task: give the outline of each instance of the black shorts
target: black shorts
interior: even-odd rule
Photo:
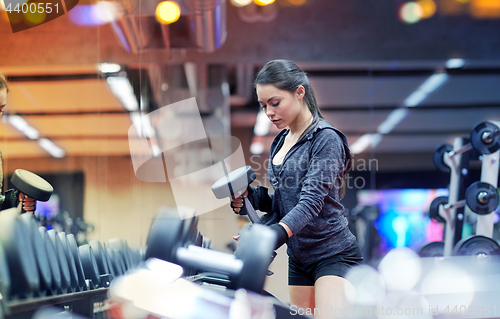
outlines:
[[[352,267],[361,263],[363,259],[361,250],[356,242],[345,250],[331,257],[312,263],[303,264],[298,262],[290,257],[289,260],[288,285],[303,286],[314,286],[317,279],[323,276],[330,275],[342,277],[345,277],[347,273]]]

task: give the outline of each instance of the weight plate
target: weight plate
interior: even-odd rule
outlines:
[[[420,257],[443,257],[444,255],[444,243],[442,242],[431,242],[423,245],[419,248],[418,252],[417,252]]]
[[[109,254],[109,252],[105,244],[103,243],[102,242],[103,255],[109,271],[112,277],[112,279],[117,276],[117,275],[112,264],[111,258]]]
[[[84,270],[85,278],[91,280],[93,284],[97,287],[100,283],[100,278],[99,271],[93,251],[89,243],[78,247],[80,257],[82,264]]]
[[[451,171],[448,165],[445,164],[444,159],[444,154],[453,151],[453,146],[449,144],[441,144],[434,152],[433,157],[433,161],[435,166],[439,171],[443,172],[448,173]]]
[[[2,295],[4,301],[8,301],[10,299],[9,295],[11,282],[10,279],[11,276],[9,270],[7,258],[3,248],[1,244],[0,246],[0,292]]]
[[[68,246],[73,256],[78,277],[79,286],[82,287],[86,287],[85,281],[85,277],[78,249],[78,246],[73,234],[68,234],[67,236]]]
[[[100,242],[96,240],[92,240],[88,243],[92,248],[92,250],[94,254],[100,275],[103,275],[110,274],[110,272],[108,268],[107,263],[105,259],[103,250],[101,242]]]
[[[118,238],[113,238],[108,241],[108,244],[110,248],[118,250],[125,266],[125,270],[128,270],[132,268],[132,264],[127,251],[127,246],[126,248],[125,243],[122,239]]]
[[[12,175],[11,182],[18,190],[32,198],[33,198],[39,201],[48,201],[51,196],[53,191],[53,187],[46,180],[35,174],[29,171],[22,169],[16,169]]]
[[[47,231],[47,233],[54,246],[57,258],[56,259],[58,262],[61,273],[61,288],[64,290],[71,286],[71,277],[70,273],[69,264],[63,246],[59,237],[54,229],[52,229]]]
[[[0,239],[7,261],[10,277],[10,292],[11,296],[15,295],[24,297],[34,292],[39,288],[40,282],[38,271],[35,261],[35,256],[33,250],[33,246],[29,236],[25,236],[29,233],[29,229],[19,218],[18,208],[11,208],[1,212],[0,217]]]
[[[47,291],[52,289],[52,275],[47,254],[45,245],[42,240],[42,236],[38,230],[38,225],[33,214],[25,214],[20,215],[19,217],[29,230],[31,240],[33,247],[34,254],[39,275],[40,283],[40,290]]]
[[[126,271],[125,266],[123,262],[123,258],[122,258],[120,253],[118,250],[109,248],[108,251],[110,258],[112,264],[116,274],[119,276],[124,275]]]
[[[491,141],[485,140],[483,139],[484,135],[489,133],[492,134],[500,129],[496,125],[490,122],[483,122],[476,125],[471,132],[471,144],[479,153],[484,154],[491,154],[497,151],[500,147],[500,134],[497,134],[491,138]]]
[[[485,215],[495,211],[498,206],[499,202],[499,197],[498,190],[492,185],[488,183],[478,181],[471,184],[467,189],[465,197],[466,197],[466,202],[469,208],[474,212],[480,215]],[[488,195],[481,201],[481,196],[486,193]]]
[[[454,256],[478,256],[482,255],[487,256],[496,256],[500,255],[500,247],[499,243],[495,240],[491,238],[480,235],[474,235],[462,239],[454,246],[453,253]]]
[[[244,265],[240,273],[236,276],[230,276],[231,280],[231,285],[236,289],[243,288],[260,294],[263,289],[269,266],[272,260],[272,256],[277,239],[274,231],[267,226],[254,224],[252,228],[241,235],[238,241],[240,246],[235,253],[235,257],[242,260]]]
[[[38,229],[41,236],[41,239],[44,244],[52,276],[52,285],[49,294],[53,294],[60,290],[62,282],[61,279],[61,271],[59,265],[55,248],[47,233],[46,228],[41,225]]]
[[[183,236],[184,220],[181,220],[176,209],[168,208],[161,208],[154,218],[148,234],[146,254],[145,255],[145,259],[156,258],[171,262],[176,264],[176,250],[183,245],[185,238],[181,237]],[[110,248],[114,248],[110,240],[109,245]]]
[[[448,203],[448,197],[444,196],[439,196],[441,197],[436,197],[431,203],[429,211],[429,217],[441,223],[446,223],[445,219],[439,215],[439,206],[444,205]]]
[[[71,287],[79,290],[80,286],[79,284],[79,280],[74,257],[71,251],[70,250],[68,240],[65,232],[59,232],[58,235],[62,245],[64,252],[65,252],[68,264],[70,276]]]
[[[441,172],[448,173],[451,171],[449,166],[445,164],[444,159],[444,153],[448,153],[452,151],[453,151],[453,146],[449,144],[441,144],[436,149],[432,158],[437,169],[441,171]]]

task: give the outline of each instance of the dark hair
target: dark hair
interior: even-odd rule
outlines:
[[[287,60],[273,60],[266,63],[262,69],[258,73],[254,82],[254,89],[258,85],[271,84],[279,89],[288,91],[294,93],[301,84],[305,89],[304,100],[313,116],[313,121],[306,129],[299,138],[300,139],[313,129],[319,121],[325,120],[319,109],[314,92],[310,84],[306,72],[302,71],[294,62]],[[344,196],[346,190],[347,174],[350,169],[351,156],[347,145],[344,145],[346,160],[344,171],[339,176],[341,183],[342,183],[339,188],[339,196],[341,200]]]
[[[306,134],[315,126],[317,122],[324,119],[319,109],[314,92],[310,84],[306,73],[302,70],[294,63],[288,60],[273,60],[266,63],[262,69],[258,73],[254,82],[254,89],[258,85],[271,84],[279,89],[288,91],[294,93],[299,86],[303,86],[305,90],[304,100],[310,111],[313,116],[313,120],[311,124],[304,132],[301,137]]]
[[[7,92],[9,92],[9,88],[6,78],[2,75],[4,74],[0,73],[0,89],[6,88]]]

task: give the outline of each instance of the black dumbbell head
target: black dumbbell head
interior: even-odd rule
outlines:
[[[53,193],[53,187],[45,180],[39,176],[29,171],[22,169],[16,169],[11,179],[11,182],[18,190],[32,198],[39,201],[48,201]]]
[[[251,166],[245,166],[231,172],[227,175],[221,178],[212,185],[212,190],[214,194],[217,199],[221,199],[233,196],[235,194],[240,194],[244,192],[247,188],[255,179],[256,175],[254,171]]]

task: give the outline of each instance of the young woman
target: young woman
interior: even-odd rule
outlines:
[[[328,318],[345,316],[347,301],[346,296],[354,291],[354,287],[344,277],[349,269],[362,261],[362,256],[354,235],[349,231],[347,219],[343,216],[344,208],[340,203],[345,191],[344,179],[351,166],[351,157],[346,136],[325,120],[319,110],[313,90],[310,85],[306,74],[293,62],[285,60],[275,60],[267,63],[259,72],[254,83],[259,103],[270,120],[280,131],[271,145],[268,177],[274,189],[274,194],[267,195],[267,189],[261,187],[251,188],[240,197],[233,200],[232,207],[237,214],[243,204],[243,197],[247,196],[257,210],[269,213],[279,212],[278,222],[270,226],[278,233],[278,243],[277,248],[286,242],[289,259],[288,283],[291,304],[321,318]]]
[[[4,196],[0,196],[0,211],[13,207],[17,207],[19,205],[19,201],[23,203],[23,207],[25,211],[34,211],[36,206],[36,201],[33,199],[15,190],[8,190]],[[8,84],[4,76],[0,72],[0,116],[2,116],[5,108],[7,104],[7,95],[9,91]],[[1,153],[0,154],[0,191],[2,190],[3,178],[3,169]]]

